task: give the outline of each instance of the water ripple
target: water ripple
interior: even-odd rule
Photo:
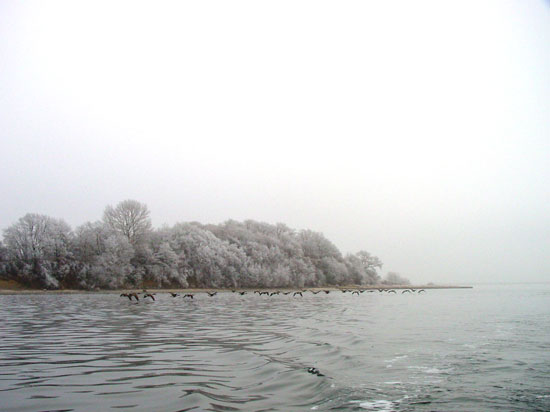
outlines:
[[[546,381],[550,373],[550,336],[541,332],[550,328],[550,309],[545,294],[534,295],[515,311],[503,314],[499,308],[507,298],[506,294],[492,295],[484,291],[458,290],[454,291],[432,291],[422,296],[388,296],[376,293],[353,296],[345,294],[263,297],[220,293],[213,299],[199,293],[192,302],[158,293],[156,302],[135,304],[112,294],[54,295],[22,295],[0,296],[0,387],[3,411],[72,411],[107,410],[149,411],[332,410],[410,411],[447,410],[550,410]],[[308,373],[308,367],[317,367],[323,376]]]

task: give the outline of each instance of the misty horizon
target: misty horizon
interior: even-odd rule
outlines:
[[[227,219],[226,221],[220,222],[177,221],[172,224],[164,223],[161,225],[152,225],[152,230],[158,230],[169,229],[175,225],[182,224],[199,224],[200,226],[221,225],[233,222],[240,224],[250,221],[257,224],[278,225],[286,225],[285,222],[269,222],[255,221],[251,219],[246,219],[243,221],[238,221],[234,219]],[[414,284],[423,284],[432,283],[438,285],[465,285],[466,283],[472,285],[508,284],[541,284],[550,283],[549,281],[517,282],[493,281],[495,282],[466,282],[462,281],[450,282],[441,282],[433,281],[415,282],[415,279],[404,278]],[[102,219],[101,216],[96,219],[92,219],[75,225],[69,224],[71,231],[74,232],[83,227],[90,224],[101,223]],[[379,270],[381,278],[389,273],[393,273],[402,274],[384,266],[383,260],[382,265]],[[299,228],[289,227],[297,233],[301,231],[311,231],[324,235],[322,232],[309,228]],[[353,254],[360,251],[359,249],[352,251],[342,251],[342,255]],[[63,217],[53,216],[47,216],[59,220],[67,222]],[[42,215],[31,211],[24,215]],[[16,220],[12,225],[19,223]],[[2,228],[3,234],[6,228]],[[110,204],[108,207],[112,207]],[[24,216],[19,217],[23,218]]]
[[[283,2],[263,4],[248,1],[233,3],[216,2],[213,8],[201,2],[112,3],[36,2],[3,2],[0,6],[0,111],[0,188],[3,195],[0,217],[0,231],[7,228],[28,212],[64,219],[72,227],[101,219],[104,206],[133,198],[148,205],[154,227],[192,221],[209,224],[250,219],[323,233],[345,254],[365,249],[385,262],[382,270],[396,272],[416,283],[539,282],[550,278],[550,219],[547,206],[550,200],[550,76],[550,8],[545,1],[459,3]]]

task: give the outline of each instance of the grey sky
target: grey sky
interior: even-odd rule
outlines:
[[[73,226],[100,218],[105,206],[129,198],[147,203],[156,226],[194,220],[207,223],[246,218],[321,231],[345,253],[365,249],[383,259],[385,270],[396,271],[416,282],[550,281],[550,6],[544,1],[401,2],[277,1],[265,2],[141,2],[5,1],[0,4],[0,188],[2,195],[0,227],[5,228],[29,211],[64,219]]]

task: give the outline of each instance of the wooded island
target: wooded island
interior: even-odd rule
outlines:
[[[115,207],[107,206],[101,221],[85,223],[74,230],[63,220],[37,214],[27,214],[3,231],[3,240],[0,244],[0,278],[15,281],[30,287],[53,289],[83,289],[87,290],[128,288],[145,286],[163,288],[234,288],[313,287],[345,285],[408,284],[407,280],[391,272],[384,281],[378,272],[382,266],[380,259],[365,251],[343,256],[336,246],[320,233],[309,230],[296,231],[281,223],[275,225],[248,220],[241,222],[230,220],[220,224],[178,223],[170,227],[152,228],[148,206],[135,200],[124,200]]]

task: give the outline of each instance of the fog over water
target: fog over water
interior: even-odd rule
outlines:
[[[345,253],[366,249],[384,261],[384,271],[396,271],[416,282],[452,283],[546,281],[550,272],[550,161],[550,5],[545,1],[427,2],[331,2],[327,1],[227,2],[137,2],[5,1],[0,4],[0,169],[0,228],[5,229],[28,211],[65,219],[72,227],[101,218],[105,206],[130,198],[148,204],[155,227],[187,220],[213,224],[230,219],[252,219],[322,232]]]

